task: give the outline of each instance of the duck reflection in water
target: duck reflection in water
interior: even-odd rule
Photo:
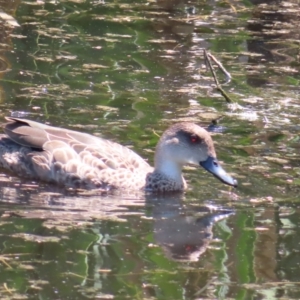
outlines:
[[[235,213],[233,210],[229,209],[218,208],[210,206],[202,206],[192,207],[189,209],[184,208],[179,197],[171,196],[163,199],[152,199],[147,203],[153,206],[154,230],[154,237],[155,241],[164,251],[168,258],[178,261],[198,261],[200,256],[205,252],[210,243],[213,239],[213,225]]]

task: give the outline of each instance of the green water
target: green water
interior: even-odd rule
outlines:
[[[0,175],[0,299],[278,299],[299,299],[299,238],[298,229],[300,214],[298,201],[300,165],[299,148],[299,22],[297,16],[299,5],[295,0],[275,5],[246,2],[156,1],[31,1],[0,1],[1,14],[0,95],[1,117],[15,115],[108,138],[132,148],[152,163],[153,151],[159,136],[169,125],[179,121],[192,121],[207,127],[213,119],[221,118],[222,133],[213,133],[218,155],[224,166],[239,182],[238,189],[231,190],[203,170],[189,167],[184,172],[190,188],[184,195],[156,196],[128,193],[115,196],[68,192],[47,184],[25,180],[1,170]],[[203,47],[211,52],[233,77],[227,84],[224,74],[217,70],[217,77],[234,103],[228,104],[215,86],[213,78],[203,59]]]

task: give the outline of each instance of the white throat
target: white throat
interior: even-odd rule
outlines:
[[[172,161],[163,159],[161,159],[155,161],[155,171],[156,171],[173,180],[178,183],[183,184],[184,182],[184,180],[182,176],[182,166]]]

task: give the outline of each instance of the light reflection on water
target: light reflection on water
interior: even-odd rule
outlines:
[[[177,120],[188,120],[208,126],[212,120],[224,116],[219,125],[226,130],[213,133],[219,157],[239,181],[239,189],[232,191],[201,170],[188,168],[185,172],[190,188],[185,195],[156,198],[141,194],[103,195],[67,192],[49,185],[26,181],[2,172],[0,181],[1,207],[1,254],[0,291],[1,297],[22,295],[35,300],[38,296],[48,299],[114,298],[195,299],[201,298],[224,299],[282,297],[298,299],[298,245],[299,211],[297,203],[299,193],[298,118],[299,81],[298,68],[297,23],[296,2],[291,0],[285,14],[284,5],[279,3],[281,10],[263,4],[247,8],[241,1],[226,7],[215,2],[205,3],[189,2],[187,7],[178,1],[159,1],[155,3],[104,2],[0,1],[2,9],[16,20],[20,28],[3,20],[1,40],[1,93],[1,115],[24,114],[28,118],[103,136],[129,146],[151,161],[158,135],[171,123]],[[211,50],[231,73],[233,81],[223,87],[240,105],[228,106],[213,86],[213,80],[203,64],[202,47]],[[225,211],[229,214],[218,222],[210,222],[216,216],[223,216]]]

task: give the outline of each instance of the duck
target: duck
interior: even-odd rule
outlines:
[[[6,117],[7,122],[3,126],[4,134],[0,134],[0,167],[5,169],[19,176],[55,184],[73,189],[96,189],[100,191],[121,190],[143,190],[149,192],[182,192],[186,189],[187,185],[182,173],[183,166],[190,164],[202,167],[224,183],[230,186],[237,187],[237,182],[222,167],[218,161],[211,135],[203,128],[193,123],[185,122],[177,123],[169,127],[161,136],[156,147],[154,162],[154,167],[150,166],[147,161],[130,149],[112,141],[85,133],[51,126],[30,120],[12,117]]]

